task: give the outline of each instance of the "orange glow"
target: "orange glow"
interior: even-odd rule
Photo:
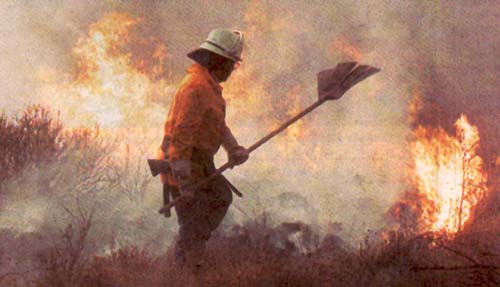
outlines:
[[[69,126],[80,126],[91,127],[97,124],[103,128],[121,128],[130,126],[149,127],[151,117],[158,114],[162,108],[155,104],[154,100],[164,99],[168,95],[172,88],[166,83],[164,63],[167,52],[165,45],[150,37],[142,39],[136,39],[144,36],[138,32],[134,32],[133,28],[143,20],[120,13],[107,13],[97,22],[90,25],[88,33],[79,38],[72,51],[77,61],[76,75],[71,79],[66,75],[54,75],[57,72],[47,68],[39,71],[38,75],[48,83],[42,92],[47,105],[62,112],[63,121]],[[53,84],[52,79],[66,79]]]
[[[350,42],[345,36],[341,35],[339,35],[333,40],[331,48],[335,54],[339,54],[343,56],[346,60],[350,60],[359,62],[362,58],[362,54],[359,48],[358,48],[352,44]]]
[[[287,128],[282,135],[282,137],[286,137],[280,140],[280,144],[279,149],[284,155],[290,155],[298,145],[300,145],[306,135],[306,130],[304,127],[304,123],[301,119],[295,123]],[[287,120],[300,112],[302,108],[300,101],[300,86],[296,86],[290,90],[289,90],[280,107],[286,109],[286,117],[283,118]],[[282,121],[275,119],[273,129],[281,125]]]
[[[456,137],[449,135],[441,128],[425,128],[419,125],[414,132],[414,140],[411,144],[411,152],[414,163],[415,184],[422,199],[412,204],[420,204],[422,211],[420,222],[426,228],[431,231],[444,231],[453,233],[459,231],[471,216],[472,209],[486,191],[486,175],[482,171],[482,159],[475,153],[479,147],[479,134],[477,128],[468,123],[467,116],[463,115],[455,122]]]
[[[408,119],[410,124],[411,124],[415,123],[418,115],[418,113],[422,108],[424,104],[422,100],[422,97],[420,92],[418,89],[414,89],[413,94],[413,96],[409,104],[408,109],[409,117]]]

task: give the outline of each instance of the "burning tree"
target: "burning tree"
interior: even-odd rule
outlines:
[[[414,228],[420,231],[444,231],[450,233],[461,231],[464,225],[471,217],[474,207],[487,191],[486,182],[487,176],[482,170],[483,160],[477,153],[480,139],[478,129],[469,123],[466,116],[462,115],[455,123],[456,136],[451,136],[441,128],[427,128],[419,125],[413,132],[413,140],[410,146],[412,158],[411,177],[411,182],[415,189],[405,195],[405,200],[393,207],[392,214],[401,221],[412,219],[411,224],[418,224]]]

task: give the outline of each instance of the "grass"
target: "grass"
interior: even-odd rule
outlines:
[[[331,246],[327,249],[318,248],[313,252],[305,254],[298,253],[294,250],[277,247],[280,242],[273,241],[275,229],[253,224],[230,234],[217,233],[210,241],[205,271],[203,276],[207,286],[497,286],[500,281],[499,267],[500,261],[496,255],[488,261],[473,256],[474,251],[464,251],[464,246],[457,243],[457,239],[447,239],[434,234],[406,237],[393,232],[387,239],[372,245],[363,245],[358,248],[344,248],[337,246]],[[46,270],[37,282],[39,286],[188,286],[189,274],[174,265],[171,250],[161,255],[153,256],[133,247],[116,251],[108,256],[94,256],[80,265],[70,281],[65,270],[54,267]],[[260,234],[253,237],[249,234]]]

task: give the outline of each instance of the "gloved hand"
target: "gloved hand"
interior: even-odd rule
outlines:
[[[174,177],[177,183],[182,195],[189,197],[193,197],[194,195],[193,182],[191,172],[191,162],[188,160],[179,160],[171,162],[171,165]]]
[[[228,152],[228,157],[229,161],[232,165],[233,166],[240,165],[247,161],[249,157],[249,153],[248,152],[244,147],[240,146],[239,146]]]

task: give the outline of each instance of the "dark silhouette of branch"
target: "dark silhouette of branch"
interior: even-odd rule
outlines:
[[[464,258],[469,261],[471,262],[476,266],[482,265],[477,260],[470,256],[466,254],[459,250],[454,249],[439,242],[435,242],[437,246],[438,246],[459,256],[460,257]]]
[[[500,266],[493,265],[489,265],[477,264],[478,265],[474,265],[452,266],[412,266],[409,270],[416,271],[427,271],[431,270],[438,271],[449,271],[466,270],[483,269],[496,270],[500,270]]]

